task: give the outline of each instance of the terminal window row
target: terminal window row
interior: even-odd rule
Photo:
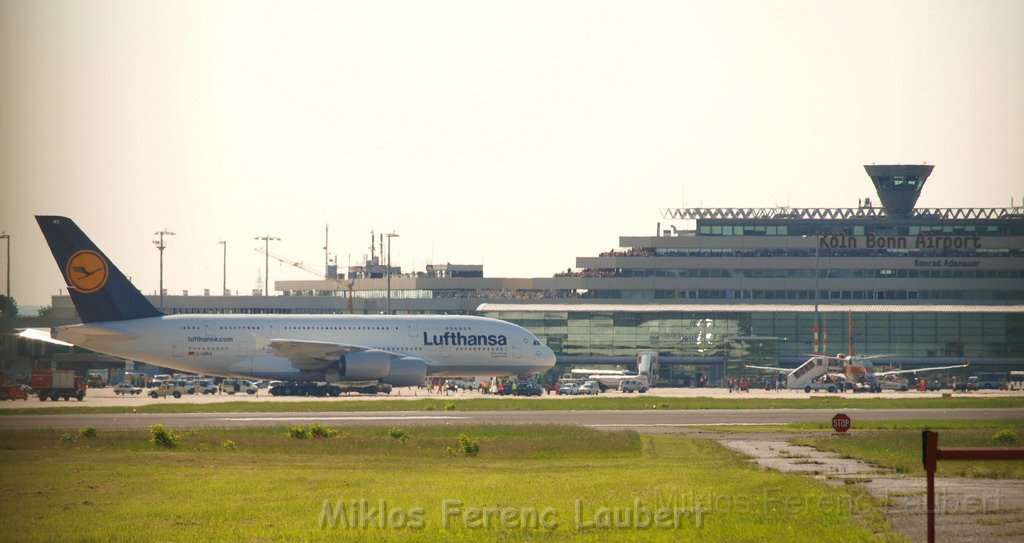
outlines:
[[[1024,235],[1024,224],[984,225],[969,225],[965,224],[947,225],[845,225],[814,224],[800,225],[749,225],[707,224],[698,225],[698,232],[702,235],[745,236],[792,236],[830,234],[834,235],[863,236],[869,234],[892,236],[940,235],[953,236],[1017,236]]]
[[[1024,278],[1024,269],[984,270],[933,269],[818,269],[819,278],[926,278],[1001,279]],[[627,269],[613,270],[618,277],[712,278],[814,278],[816,269],[808,269]]]
[[[822,248],[769,248],[747,249],[719,248],[662,248],[654,249],[654,254],[647,256],[670,257],[759,257],[804,257],[808,258],[849,257],[879,257],[898,258],[919,257],[940,258],[1003,258],[1007,257],[1016,258],[1024,256],[1024,250],[1004,248],[998,249],[974,249],[962,250],[958,249],[946,250],[933,249],[861,248]],[[601,256],[637,256],[639,255],[603,255]]]
[[[589,297],[605,299],[632,299],[636,300],[651,299],[747,300],[802,300],[811,301],[815,299],[814,290],[769,290],[747,289],[701,289],[699,290],[596,290],[588,292]],[[820,290],[818,300],[840,299],[847,300],[968,300],[1003,301],[1024,300],[1024,291],[1020,290],[892,290]]]

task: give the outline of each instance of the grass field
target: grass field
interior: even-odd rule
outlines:
[[[1015,419],[998,421],[902,421],[867,423],[860,425],[848,436],[823,435],[795,439],[794,443],[812,446],[819,449],[841,453],[845,456],[864,460],[882,467],[891,468],[898,473],[916,476],[924,476],[921,452],[921,431],[927,429],[939,432],[939,445],[951,447],[1024,447],[1024,420]],[[937,477],[968,477],[1014,479],[1024,479],[1024,462],[957,462],[945,461],[938,464]],[[1016,443],[1001,443],[993,438],[999,430],[1008,430],[1018,437]],[[794,425],[790,428],[817,426],[808,424]]]
[[[0,462],[4,475],[0,483],[0,538],[32,541],[77,540],[321,541],[328,540],[494,540],[807,541],[864,541],[897,540],[875,502],[856,487],[830,487],[812,479],[758,469],[711,442],[687,438],[551,426],[476,426],[455,428],[421,427],[402,431],[379,428],[346,428],[335,438],[292,439],[284,428],[192,431],[180,433],[180,444],[169,450],[150,443],[146,431],[98,431],[95,437],[49,430],[0,432]],[[468,457],[458,445],[459,432],[479,442],[479,454]],[[628,526],[604,527],[606,521]]]
[[[990,429],[994,432],[1003,429],[1019,429],[1024,430],[1024,420],[1017,419],[970,420],[954,419],[923,420],[858,421],[854,421],[850,435],[856,435],[867,430],[933,430],[969,429],[973,430]],[[692,428],[732,433],[773,433],[818,432],[830,434],[834,432],[830,422],[796,422],[787,424],[765,425],[723,426],[704,426],[696,425]]]
[[[332,412],[457,410],[466,411],[592,410],[642,410],[655,409],[678,410],[723,409],[875,409],[897,408],[914,409],[939,408],[1024,408],[1024,397],[881,398],[815,397],[792,399],[730,398],[689,398],[646,396],[596,397],[564,399],[540,398],[479,398],[357,401],[309,401],[295,402],[247,401],[201,404],[168,401],[164,403],[141,406],[90,406],[76,403],[53,407],[20,408],[2,409],[0,415],[92,413],[270,412]]]

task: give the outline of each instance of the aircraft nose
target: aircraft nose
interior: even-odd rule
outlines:
[[[542,357],[543,364],[549,369],[554,366],[556,361],[556,357],[553,352],[549,347],[545,347]]]

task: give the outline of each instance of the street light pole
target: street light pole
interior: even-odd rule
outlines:
[[[265,243],[265,248],[264,252],[265,256],[265,285],[264,296],[269,296],[269,241],[280,241],[281,238],[273,237],[268,234],[264,236],[253,238],[257,240],[263,240]]]
[[[226,250],[227,244],[225,240],[221,240],[217,243],[223,245],[223,274],[222,295],[227,295],[226,282]]]
[[[386,314],[391,315],[391,239],[395,237],[399,237],[399,234],[394,232],[386,234],[388,239],[387,252],[387,293]]]
[[[9,301],[11,297],[10,276],[11,261],[10,250],[10,246],[11,242],[10,235],[5,232],[0,233],[0,239],[6,239],[6,295]]]
[[[163,310],[164,289],[163,286],[163,254],[166,246],[164,240],[164,235],[176,235],[175,233],[168,231],[165,227],[165,229],[157,232],[154,234],[159,236],[159,241],[155,240],[153,241],[160,253],[160,274],[159,285],[160,309]]]

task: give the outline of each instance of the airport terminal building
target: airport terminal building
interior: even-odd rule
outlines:
[[[665,208],[652,235],[625,235],[608,252],[576,258],[576,268],[537,278],[487,278],[482,266],[439,265],[408,274],[393,270],[388,291],[387,269],[374,258],[354,273],[325,279],[275,281],[280,296],[166,296],[168,311],[187,313],[376,313],[390,309],[396,313],[480,314],[521,324],[549,344],[562,362],[622,363],[644,349],[661,354],[663,380],[681,385],[699,373],[714,379],[740,374],[743,363],[794,365],[813,351],[846,352],[852,347],[859,354],[889,354],[904,367],[970,362],[994,369],[1024,369],[1024,208],[915,208],[916,202],[933,168],[928,165],[864,166],[877,192],[877,202],[867,197],[851,208]],[[67,297],[53,297],[55,316],[71,319],[74,311]]]

